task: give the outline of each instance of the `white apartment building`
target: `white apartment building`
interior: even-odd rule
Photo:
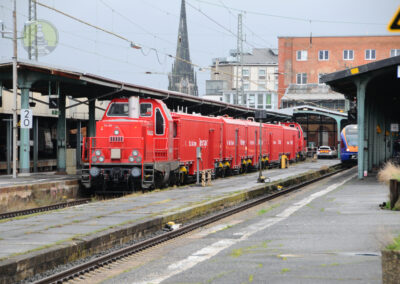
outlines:
[[[255,48],[252,52],[243,54],[241,62],[238,61],[235,51],[231,51],[231,56],[227,58],[218,58],[213,60],[211,80],[206,80],[206,97],[215,98],[228,103],[244,105],[251,108],[268,109],[278,109],[278,98],[277,94],[278,86],[278,56],[277,49],[263,48]]]

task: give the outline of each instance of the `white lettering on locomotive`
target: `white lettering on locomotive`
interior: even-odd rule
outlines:
[[[253,145],[255,144],[254,141],[249,141],[251,142],[248,144]]]
[[[226,142],[227,146],[234,146],[234,141],[232,140],[227,140],[227,144]]]
[[[199,146],[202,147],[207,147],[208,145],[208,140],[199,140]]]
[[[247,143],[244,142],[246,141],[241,139],[240,141],[240,145],[243,146]]]
[[[189,147],[197,147],[197,142],[195,141],[189,141]]]
[[[278,140],[278,144],[281,145],[282,143],[282,141],[280,140]]]

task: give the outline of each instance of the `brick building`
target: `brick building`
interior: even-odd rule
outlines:
[[[311,104],[326,107],[337,110],[348,110],[348,105],[346,105],[343,95],[334,92],[324,85],[319,83],[319,79],[321,75],[369,63],[375,60],[379,60],[393,56],[400,55],[400,36],[329,36],[325,37],[278,37],[279,50],[278,63],[279,68],[278,83],[278,89],[279,105],[285,107],[290,107],[305,104]]]

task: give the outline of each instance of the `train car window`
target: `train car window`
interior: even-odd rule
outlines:
[[[176,132],[178,131],[177,128],[178,128],[177,123],[175,120],[173,123],[173,138],[177,137],[178,133]]]
[[[143,117],[151,117],[152,115],[152,104],[150,103],[144,103],[140,104],[140,116]]]
[[[166,106],[165,104],[161,104],[162,108],[163,108],[164,112],[166,115],[168,120],[172,120],[172,117],[169,110]]]
[[[160,110],[160,109],[157,108],[156,111],[156,120],[155,124],[156,130],[156,135],[163,135],[164,133],[164,118]]]
[[[107,116],[112,117],[128,117],[129,110],[129,106],[128,103],[112,103],[107,113]]]

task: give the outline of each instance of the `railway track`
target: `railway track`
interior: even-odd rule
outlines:
[[[88,203],[92,200],[89,198],[84,198],[86,199],[82,199],[61,203],[59,203],[51,205],[29,209],[22,210],[3,213],[0,214],[0,220],[7,219],[15,217],[33,214],[48,211],[74,206],[82,204]]]
[[[204,226],[212,223],[260,204],[286,194],[310,184],[321,180],[348,169],[350,167],[343,167],[333,172],[329,173],[322,176],[290,187],[279,191],[253,200],[244,204],[200,220],[190,224],[183,226],[180,228],[132,245],[115,251],[66,270],[34,282],[36,284],[59,283],[66,281],[72,280],[87,273],[106,266],[123,258],[128,257],[134,254],[172,239]]]

